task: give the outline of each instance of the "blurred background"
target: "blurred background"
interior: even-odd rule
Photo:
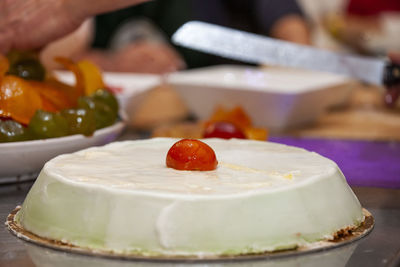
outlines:
[[[200,20],[299,43],[308,44],[327,49],[377,56],[386,56],[388,52],[400,52],[400,2],[396,0],[294,0],[216,0],[165,0],[150,2],[118,11],[100,15],[84,23],[81,28],[71,35],[50,45],[42,55],[47,66],[54,67],[52,60],[54,54],[62,53],[76,59],[88,58],[107,71],[118,71],[152,73],[161,73],[181,69],[198,67],[231,62],[200,53],[173,46],[170,42],[171,35],[184,23],[191,20]]]
[[[120,72],[154,74],[163,74],[221,64],[244,64],[176,46],[171,43],[170,36],[184,23],[191,20],[198,20],[217,24],[297,43],[340,52],[385,58],[390,54],[400,53],[400,1],[396,0],[232,0],[161,0],[153,1],[110,13],[100,15],[87,21],[74,33],[48,46],[42,53],[42,60],[48,68],[57,68],[53,60],[54,56],[59,54],[77,60],[88,59],[108,72]],[[381,140],[400,140],[398,133],[400,129],[399,106],[392,94],[398,95],[400,90],[388,91],[373,85],[348,83],[345,87],[348,93],[340,97],[340,101],[333,100],[337,105],[330,106],[329,111],[320,116],[318,105],[321,101],[311,100],[314,104],[296,108],[301,111],[314,112],[313,119],[304,119],[295,125],[289,125],[290,135]],[[184,118],[193,105],[181,102],[171,86],[162,86],[164,90],[157,89],[152,90],[151,97],[147,97],[145,108],[128,108],[128,115],[148,118],[140,122],[133,120],[132,125],[148,128]],[[316,81],[318,75],[311,76],[303,75],[296,81],[294,73],[282,71],[274,74],[277,78],[276,84],[284,86],[291,83],[300,86],[306,79]],[[121,96],[126,106],[140,101]],[[387,110],[383,101],[391,102],[392,110]],[[319,87],[326,88],[319,84],[307,84],[308,88]],[[339,97],[333,93],[318,99]],[[274,114],[283,114],[280,107]],[[301,112],[295,110],[291,112],[301,116]],[[147,120],[154,121],[148,124]]]

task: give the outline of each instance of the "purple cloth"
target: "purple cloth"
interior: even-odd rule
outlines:
[[[380,187],[400,189],[400,142],[355,141],[351,140],[338,140],[310,138],[276,137],[270,137],[269,141],[300,147],[312,151],[314,151],[336,162],[341,169],[351,187],[352,186]]]

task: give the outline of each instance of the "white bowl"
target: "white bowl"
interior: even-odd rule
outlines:
[[[0,178],[5,177],[15,176],[38,172],[43,166],[45,162],[58,155],[72,152],[92,146],[97,146],[106,144],[116,139],[120,134],[125,126],[124,122],[118,122],[113,125],[96,131],[93,136],[87,137],[80,135],[74,135],[62,137],[39,140],[16,142],[0,143]]]
[[[200,119],[207,119],[213,112],[217,106],[223,106],[229,108],[240,105],[249,115],[256,126],[267,127],[272,130],[280,130],[313,122],[328,106],[344,104],[348,98],[351,86],[349,86],[350,78],[330,74],[299,70],[278,68],[257,68],[242,66],[223,65],[174,73],[169,76],[169,81],[182,97],[191,111]]]

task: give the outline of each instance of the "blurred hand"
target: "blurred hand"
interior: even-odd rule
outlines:
[[[83,56],[84,59],[88,59],[97,64],[103,69],[107,71],[126,72],[148,73],[161,74],[176,71],[185,68],[185,63],[175,50],[167,44],[143,41],[130,44],[115,52],[111,52],[107,53],[103,52],[93,52]]]
[[[40,52],[40,60],[43,65],[49,70],[58,68],[61,66],[54,59],[60,56],[72,59],[72,60],[76,59],[82,52],[87,50],[91,45],[93,39],[94,31],[94,20],[95,19],[91,18],[82,23],[78,29],[71,33],[57,40],[52,42],[44,47]]]
[[[83,18],[78,17],[76,12],[71,12],[64,3],[68,1],[46,0],[2,0],[0,3],[0,52],[4,53],[12,48],[17,49],[27,49],[38,48],[51,41],[71,32],[75,29],[83,22]]]
[[[129,45],[117,52],[114,58],[114,66],[115,70],[120,71],[151,73],[163,73],[176,71],[185,67],[185,63],[174,49],[166,44],[147,42],[141,42]]]
[[[44,45],[69,33],[78,28],[81,23],[87,18],[98,13],[109,11],[124,7],[136,3],[143,2],[146,0],[116,0],[112,1],[106,0],[89,0],[85,1],[75,0],[0,0],[0,53],[5,53],[11,49],[34,49],[43,47]]]
[[[275,38],[281,39],[287,41],[293,42],[305,45],[311,45],[310,30],[305,20],[301,17],[297,15],[286,15],[278,20],[271,28],[271,36]]]

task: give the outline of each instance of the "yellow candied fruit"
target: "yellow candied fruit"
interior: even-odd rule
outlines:
[[[90,95],[96,91],[97,90],[103,88],[105,88],[105,86],[100,69],[94,64],[92,62],[85,60],[80,61],[76,64],[82,73],[84,78],[85,95]]]

